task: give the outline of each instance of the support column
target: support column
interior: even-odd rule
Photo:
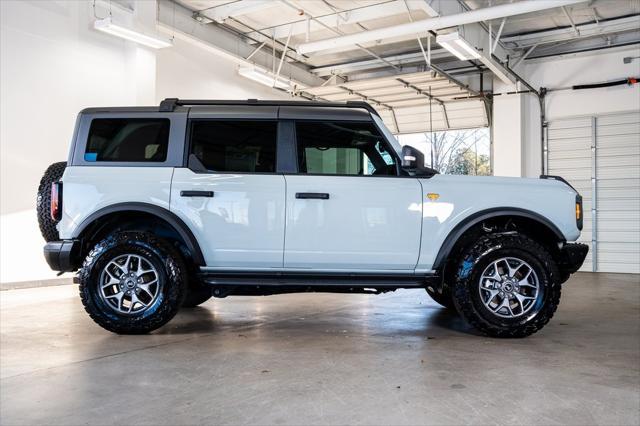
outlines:
[[[525,133],[525,122],[524,99],[522,94],[515,94],[511,95],[503,95],[495,97],[493,103],[493,174],[496,176],[505,176],[520,177],[524,175],[523,156],[524,153],[523,144]]]

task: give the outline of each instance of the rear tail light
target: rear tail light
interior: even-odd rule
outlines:
[[[575,206],[575,211],[577,228],[580,230],[584,229],[583,228],[583,211],[582,198],[580,195],[576,195]]]
[[[61,220],[62,212],[62,182],[56,182],[52,183],[51,190],[50,209],[50,213],[52,220],[57,221]]]

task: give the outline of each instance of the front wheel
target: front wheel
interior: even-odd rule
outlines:
[[[498,337],[525,337],[538,331],[553,317],[559,303],[561,291],[559,272],[555,263],[545,248],[525,235],[517,234],[490,234],[479,238],[463,255],[458,265],[453,294],[454,303],[460,314],[473,326],[489,336]]]
[[[159,328],[173,318],[183,302],[187,281],[185,265],[180,255],[173,246],[149,233],[139,232],[120,232],[112,235],[97,244],[86,258],[78,276],[80,284],[80,295],[85,309],[93,320],[104,329],[121,334],[144,334]]]

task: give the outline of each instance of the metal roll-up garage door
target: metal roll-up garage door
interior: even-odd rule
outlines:
[[[605,115],[560,119],[549,122],[546,131],[546,169],[548,174],[560,175],[569,180],[583,196],[585,216],[584,228],[580,240],[592,246],[581,271],[640,273],[640,111]]]

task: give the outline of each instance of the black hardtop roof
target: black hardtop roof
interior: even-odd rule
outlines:
[[[347,119],[352,118],[357,114],[372,114],[379,117],[379,113],[369,104],[363,101],[334,102],[322,101],[265,100],[250,99],[244,100],[199,100],[168,98],[161,102],[159,106],[101,107],[91,107],[83,109],[79,114],[117,114],[136,113],[151,114],[160,112],[167,113],[184,110],[192,107],[196,110],[203,108],[207,111],[206,107],[235,107],[239,108],[248,107],[248,111],[253,107],[287,107],[289,115],[295,114],[307,115],[304,110],[313,115],[320,114],[328,114],[339,117],[343,117],[336,111],[342,109],[349,109],[353,112],[343,118]],[[292,110],[298,110],[294,114]]]
[[[372,114],[379,116],[379,114],[369,103],[362,101],[333,102],[323,101],[302,101],[280,100],[260,100],[256,99],[238,100],[200,100],[171,98],[167,98],[160,102],[159,112],[170,112],[179,106],[273,106],[317,107],[346,108],[352,108],[363,109]]]

